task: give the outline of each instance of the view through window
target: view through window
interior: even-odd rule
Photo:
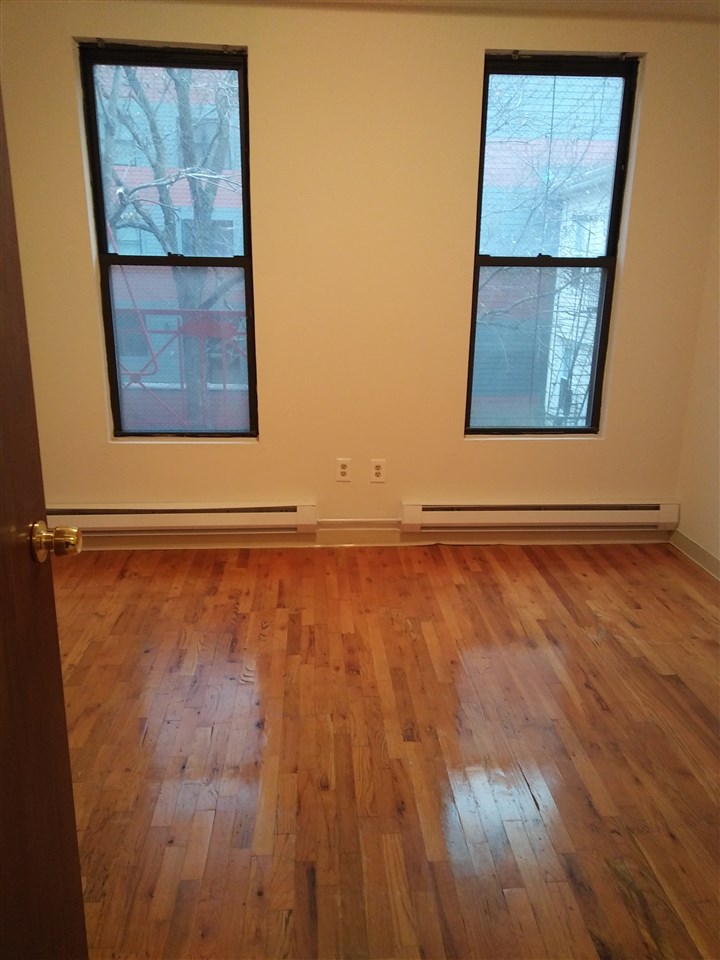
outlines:
[[[466,423],[466,433],[596,432],[599,422],[601,387],[637,66],[632,58],[515,57],[487,57],[486,65],[477,242]]]
[[[84,44],[80,47],[97,228],[115,433],[119,435],[163,434],[184,435],[257,435],[247,161],[246,56],[242,53]]]

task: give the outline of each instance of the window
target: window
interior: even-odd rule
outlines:
[[[489,56],[486,61],[472,324],[465,433],[592,433],[598,431],[601,391],[638,60],[623,58],[512,56]]]
[[[257,426],[248,178],[246,54],[82,43],[80,49],[115,435],[257,436]]]

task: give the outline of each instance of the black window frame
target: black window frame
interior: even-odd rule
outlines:
[[[638,56],[614,55],[603,56],[559,54],[523,54],[515,52],[485,55],[479,173],[470,337],[465,419],[465,436],[492,435],[580,435],[597,434],[600,428],[601,404],[608,344],[613,290],[616,272],[621,220],[629,159],[639,63]],[[558,257],[541,254],[534,257],[495,256],[480,253],[483,189],[485,165],[489,82],[490,76],[497,73],[516,75],[571,76],[594,76],[623,77],[624,83],[617,146],[617,156],[608,227],[606,255],[599,257]],[[479,276],[481,268],[494,267],[594,267],[602,270],[598,325],[588,406],[588,424],[581,426],[514,426],[474,427],[470,425],[476,341]]]
[[[174,439],[213,438],[255,438],[259,436],[252,257],[252,237],[250,211],[249,117],[248,100],[247,52],[245,48],[205,48],[97,42],[78,42],[86,137],[99,267],[111,408],[115,437],[158,437]],[[93,71],[94,65],[126,65],[137,66],[182,67],[236,71],[238,76],[243,244],[243,254],[226,257],[191,256],[168,252],[165,256],[120,254],[108,250],[108,235],[102,184],[100,144]],[[122,426],[116,340],[113,322],[110,282],[111,267],[116,266],[212,267],[239,268],[244,272],[249,429],[240,431],[149,431],[125,430]]]

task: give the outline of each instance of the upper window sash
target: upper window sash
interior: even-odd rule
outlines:
[[[86,111],[98,247],[101,257],[182,258],[184,263],[205,259],[216,261],[250,258],[251,237],[249,211],[247,122],[246,55],[244,51],[229,52],[111,45],[81,44],[81,66],[86,93]],[[191,205],[203,213],[193,226],[202,231],[202,238],[191,244],[194,254],[186,252],[191,239],[177,212]],[[231,224],[223,232],[217,229],[218,220]]]
[[[616,257],[637,67],[636,60],[604,57],[551,57],[498,55],[486,58],[476,252],[479,257]],[[512,211],[497,203],[509,179],[514,179],[519,190],[525,188],[530,198],[525,208],[520,198]],[[552,205],[570,207],[574,197],[575,208],[586,213],[586,223],[562,224]],[[549,190],[549,204],[543,209],[538,185],[544,178]]]

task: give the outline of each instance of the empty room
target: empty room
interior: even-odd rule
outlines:
[[[9,960],[224,960],[294,958],[521,960],[720,957],[719,716],[720,438],[719,197],[720,3],[710,0],[0,0],[0,79],[2,90],[0,389],[2,688],[0,953]]]

